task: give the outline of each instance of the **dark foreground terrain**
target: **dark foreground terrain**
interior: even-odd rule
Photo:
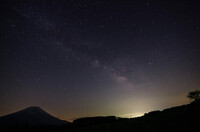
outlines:
[[[154,111],[147,113],[143,116],[142,117],[127,119],[129,118],[118,118],[114,116],[104,117],[92,117],[82,118],[74,120],[71,124],[68,124],[60,126],[29,126],[28,124],[23,126],[16,125],[14,126],[9,126],[5,127],[1,126],[1,130],[0,131],[9,131],[16,132],[14,131],[29,132],[41,132],[45,131],[52,132],[170,132],[174,131],[179,132],[186,132],[199,131],[200,129],[200,100],[191,103],[190,104],[166,109],[162,111]]]

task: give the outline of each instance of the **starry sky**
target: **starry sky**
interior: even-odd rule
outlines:
[[[1,62],[0,69],[0,116],[19,110],[32,105],[39,106],[50,113],[62,119],[68,120],[72,120],[76,118],[88,116],[100,116],[114,115],[122,117],[132,117],[139,116],[147,112],[154,110],[160,110],[170,107],[185,104],[189,102],[186,96],[188,92],[199,88],[200,84],[200,8],[200,0],[96,0],[43,0],[39,1],[31,0],[1,0],[0,49]]]

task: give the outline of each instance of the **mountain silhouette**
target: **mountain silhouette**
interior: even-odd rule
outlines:
[[[49,125],[47,126],[53,125],[57,126],[62,125],[69,124],[69,122],[62,120],[59,119],[49,114],[39,107],[35,106],[31,106],[31,107],[26,108],[22,110],[5,116],[0,117],[0,125],[7,126],[11,126],[16,125],[23,126],[27,125],[30,126]]]

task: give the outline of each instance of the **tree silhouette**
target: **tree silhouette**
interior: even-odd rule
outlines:
[[[189,92],[189,94],[187,96],[188,98],[194,100],[195,101],[199,99],[200,99],[200,90],[194,90],[196,91]]]

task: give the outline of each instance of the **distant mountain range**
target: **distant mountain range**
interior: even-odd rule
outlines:
[[[17,112],[4,116],[0,117],[0,125],[7,126],[34,126],[49,125],[47,126],[53,125],[57,126],[67,124],[69,124],[69,122],[62,120],[59,119],[49,114],[39,107],[35,106],[32,106]]]

